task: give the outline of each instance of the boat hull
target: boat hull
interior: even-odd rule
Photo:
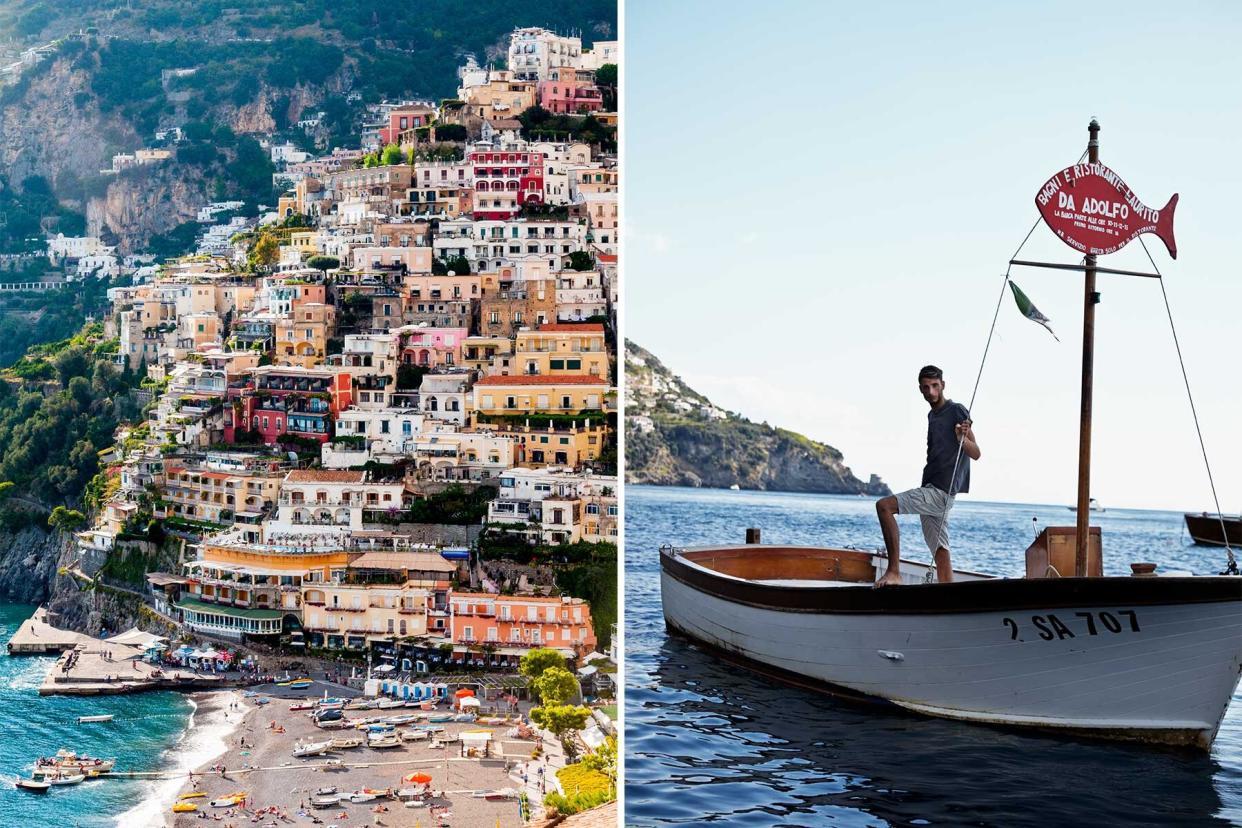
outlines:
[[[730,659],[791,683],[848,696],[882,700],[914,712],[984,723],[1071,731],[1108,737],[1209,748],[1237,684],[1242,660],[1242,578],[1118,578],[979,581],[882,588],[773,586],[722,575],[666,552],[662,557],[662,596],[667,627]],[[1191,584],[1171,582],[1205,582],[1211,600],[1192,600]]]
[[[1232,517],[1223,518],[1224,529],[1222,533],[1222,519],[1216,516],[1205,514],[1197,515],[1186,513],[1184,517],[1188,532],[1195,543],[1200,545],[1225,546],[1226,538],[1229,546],[1242,546],[1242,518]]]

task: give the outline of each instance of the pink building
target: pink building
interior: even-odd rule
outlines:
[[[440,367],[453,367],[461,365],[462,357],[462,343],[469,333],[468,329],[463,327],[457,328],[450,327],[440,328],[408,326],[398,329],[401,345],[401,359],[404,364],[433,368]]]
[[[540,81],[537,86],[537,97],[539,105],[555,114],[576,114],[580,112],[597,112],[603,109],[602,94],[594,82],[593,72],[562,67],[552,72],[548,80]]]

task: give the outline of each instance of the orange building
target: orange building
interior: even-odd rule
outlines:
[[[471,651],[489,652],[492,656],[513,663],[531,649],[543,647],[555,649],[575,659],[596,649],[597,639],[593,628],[589,603],[579,598],[549,596],[505,595],[486,593],[467,593],[454,591],[449,596],[450,632],[454,660],[464,660]]]

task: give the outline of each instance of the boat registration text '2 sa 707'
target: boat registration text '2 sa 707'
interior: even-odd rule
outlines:
[[[1103,633],[1119,634],[1125,631],[1136,633],[1141,632],[1137,614],[1134,610],[1117,610],[1115,614],[1109,611],[1089,612],[1076,612],[1072,615],[1086,624],[1077,634],[1094,636]],[[1025,620],[1041,640],[1065,639],[1077,637],[1072,627],[1055,614],[1029,616]],[[1022,621],[1009,617],[1004,617],[1002,621],[1010,631],[1012,641],[1026,641],[1022,636]]]

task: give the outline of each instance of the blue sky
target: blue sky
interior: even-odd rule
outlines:
[[[1175,225],[1180,258],[1173,262],[1155,236],[1143,237],[1164,273],[1224,510],[1242,511],[1242,253],[1234,244],[1241,221],[1242,5],[1218,4],[1022,4],[868,4],[771,2],[733,5],[632,0],[626,4],[625,128],[626,336],[655,353],[695,389],[750,418],[792,428],[840,448],[857,475],[880,474],[896,490],[918,484],[925,449],[926,405],[916,391],[916,370],[929,361],[945,369],[950,397],[968,402],[1008,259],[1037,218],[1034,195],[1049,175],[1079,160],[1091,116],[1101,121],[1101,157],[1154,209],[1180,192]],[[1093,494],[1107,506],[1206,509],[1212,502],[1160,292],[1155,280],[1101,275],[1097,322]],[[983,455],[972,476],[972,498],[1066,504],[1075,498],[1082,301],[1081,274],[1014,268],[1013,278],[1052,321],[1061,343],[1021,316],[1007,295],[973,414]],[[1071,263],[1079,258],[1040,223],[1021,258]],[[1100,263],[1120,269],[1151,270],[1137,241]]]

